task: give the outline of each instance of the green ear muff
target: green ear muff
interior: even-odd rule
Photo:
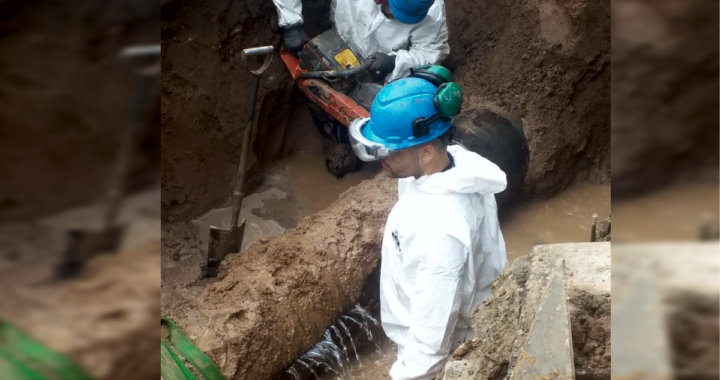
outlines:
[[[461,88],[456,82],[442,83],[436,91],[433,100],[436,112],[428,118],[420,117],[416,118],[413,122],[413,134],[415,138],[419,138],[429,134],[429,125],[439,119],[451,120],[460,111],[463,100],[463,93]]]
[[[445,118],[451,118],[458,114],[461,108],[463,101],[463,93],[461,88],[456,82],[451,82],[443,84],[439,87],[435,95],[435,106]]]
[[[442,66],[436,65],[427,65],[414,68],[410,69],[411,77],[415,77],[426,80],[432,83],[436,86],[440,86],[445,83],[450,81],[452,77],[451,72],[446,68]]]

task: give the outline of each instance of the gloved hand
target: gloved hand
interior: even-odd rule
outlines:
[[[388,55],[383,53],[378,52],[369,56],[368,59],[375,57],[375,61],[368,70],[377,80],[383,79],[394,70],[395,66],[395,56]]]
[[[293,24],[295,25],[290,25],[283,28],[283,42],[286,47],[290,50],[295,52],[300,50],[301,48],[309,39],[308,35],[304,31],[301,24]]]

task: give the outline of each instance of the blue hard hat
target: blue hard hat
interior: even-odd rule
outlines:
[[[389,0],[388,3],[395,19],[402,23],[409,24],[415,24],[421,22],[426,16],[430,8],[433,4],[435,0]]]
[[[428,133],[423,136],[416,138],[413,129],[413,122],[419,118],[429,118],[437,112],[435,98],[438,87],[424,79],[409,77],[390,82],[377,94],[372,105],[370,113],[370,119],[367,124],[362,130],[362,136],[373,142],[382,144],[389,150],[399,150],[428,142],[440,136],[452,126],[452,120],[448,118],[439,118],[428,125]]]

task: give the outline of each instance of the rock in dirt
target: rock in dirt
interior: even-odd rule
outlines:
[[[572,339],[575,373],[577,379],[610,378],[610,243],[572,243],[536,246],[531,254],[512,261],[494,283],[492,289],[492,298],[481,303],[474,309],[473,324],[475,331],[473,348],[460,359],[457,355],[446,366],[444,379],[504,379],[517,363],[518,355],[526,344],[531,325],[536,316],[536,312],[558,260],[563,260],[566,268],[565,281]]]
[[[357,300],[368,276],[378,264],[382,235],[388,211],[397,200],[397,182],[381,175],[341,194],[338,200],[326,209],[302,220],[298,226],[270,240],[262,240],[240,254],[228,256],[222,267],[219,280],[202,280],[188,287],[179,287],[164,283],[162,313],[175,321],[199,347],[215,361],[229,380],[252,380],[265,379],[282,370],[321,338],[324,331],[344,308],[351,305]]]

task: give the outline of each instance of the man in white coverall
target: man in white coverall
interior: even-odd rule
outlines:
[[[398,356],[389,373],[393,380],[431,380],[440,371],[451,354],[461,343],[472,338],[471,309],[477,303],[490,297],[490,286],[507,264],[505,245],[498,221],[495,195],[506,188],[506,174],[489,160],[458,145],[448,145],[453,134],[452,119],[459,110],[463,94],[457,84],[449,82],[450,72],[440,66],[433,66],[416,72],[410,77],[391,82],[379,92],[372,106],[369,119],[357,119],[350,127],[351,144],[358,158],[367,161],[380,159],[384,170],[391,178],[399,178],[399,198],[388,217],[383,238],[380,287],[382,324],[387,336],[398,344]]]
[[[331,15],[334,26],[339,34],[352,50],[364,59],[374,56],[376,60],[369,70],[376,78],[388,81],[407,76],[410,68],[428,64],[434,64],[445,58],[449,53],[448,37],[443,0],[331,0]],[[309,40],[303,29],[302,7],[301,0],[273,0],[279,15],[279,26],[283,28],[283,42],[288,49],[297,51]]]

